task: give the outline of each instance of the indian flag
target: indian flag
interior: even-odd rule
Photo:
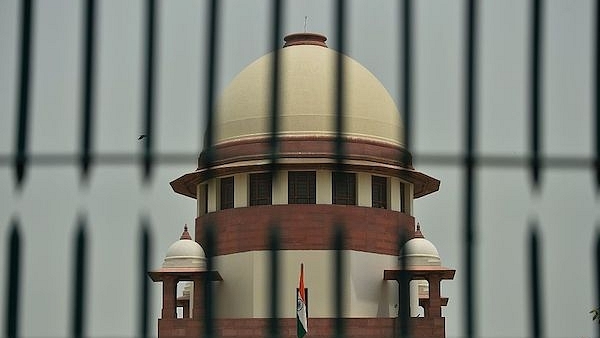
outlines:
[[[297,294],[297,334],[298,338],[303,338],[308,331],[307,320],[306,298],[305,295],[304,279],[304,275],[303,264],[301,264],[300,278],[299,282],[299,286]]]

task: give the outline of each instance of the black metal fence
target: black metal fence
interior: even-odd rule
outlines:
[[[532,195],[540,194],[543,188],[542,181],[545,172],[557,169],[587,170],[595,176],[596,197],[600,187],[600,127],[599,56],[600,34],[596,33],[593,43],[594,56],[593,93],[593,157],[561,156],[545,156],[543,150],[543,116],[542,96],[544,47],[544,0],[532,0],[529,20],[530,34],[528,89],[529,100],[528,121],[529,153],[525,156],[498,156],[481,154],[477,151],[478,129],[478,48],[481,41],[478,35],[481,17],[478,0],[465,0],[464,5],[464,88],[463,152],[459,155],[445,154],[414,154],[417,162],[438,166],[454,166],[463,171],[463,224],[462,233],[464,281],[463,288],[464,314],[463,332],[465,337],[477,337],[477,313],[486,310],[477,308],[477,250],[478,169],[486,167],[524,169],[529,171]],[[158,9],[156,0],[145,1],[144,57],[143,126],[145,137],[141,151],[135,154],[97,153],[93,144],[95,122],[97,118],[95,89],[98,47],[96,26],[98,5],[95,0],[83,1],[82,92],[78,154],[59,154],[39,155],[30,153],[32,64],[35,48],[33,42],[36,2],[25,0],[20,3],[19,74],[17,83],[18,103],[14,133],[14,151],[0,155],[0,166],[13,168],[16,195],[27,183],[27,174],[34,166],[78,166],[82,185],[89,184],[92,167],[105,165],[140,166],[145,184],[152,185],[156,166],[190,162],[190,154],[158,154],[154,140],[156,132],[156,105],[155,101]],[[401,97],[401,105],[406,133],[406,148],[412,150],[414,123],[413,106],[414,89],[412,73],[414,66],[414,2],[410,0],[399,1],[397,36],[399,41]],[[220,60],[219,48],[222,2],[215,0],[207,1],[205,60],[205,105],[202,112],[207,130],[202,148],[206,150],[206,160],[209,165],[213,157],[213,133],[217,72]],[[24,314],[20,307],[23,281],[22,264],[23,236],[19,217],[12,219],[8,236],[5,301],[4,336],[19,337]],[[74,243],[72,269],[70,336],[80,337],[85,334],[88,317],[86,310],[89,288],[89,237],[83,213],[77,220],[77,235]],[[540,221],[534,217],[529,224],[529,260],[528,264],[530,329],[531,337],[545,337],[541,265]],[[340,56],[346,51],[348,2],[338,0],[334,2],[335,48],[340,52],[337,65],[336,136],[337,165],[344,165],[343,116],[344,71]],[[142,337],[154,335],[149,329],[149,300],[149,280],[146,274],[150,267],[152,251],[150,225],[147,217],[142,217],[140,226],[138,274],[138,305],[137,335]],[[271,169],[276,171],[279,121],[276,108],[279,104],[279,55],[276,51],[272,63],[271,130]],[[331,245],[337,250],[334,282],[338,291],[333,298],[339,318],[336,325],[336,336],[343,336],[341,274],[343,232],[340,228]],[[271,5],[271,49],[278,50],[281,45],[286,1],[272,0]],[[274,228],[271,238],[271,295],[276,294],[278,289],[278,232]],[[214,337],[212,292],[207,282],[206,313],[206,336]],[[597,237],[594,264],[596,270],[594,304],[600,304],[600,237]],[[596,32],[600,31],[600,5],[596,2],[593,17]],[[210,240],[206,248],[209,270],[213,265],[211,258],[215,243]],[[275,319],[278,312],[278,302],[271,296],[271,312]],[[270,336],[278,336],[276,320],[272,322]],[[214,229],[210,227],[206,238],[213,238]]]

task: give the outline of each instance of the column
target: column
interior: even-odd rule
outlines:
[[[204,313],[203,309],[204,303],[203,305],[204,299],[203,295],[204,293],[204,283],[209,283],[206,279],[201,277],[193,280],[193,298],[192,305],[193,303],[192,316],[193,320],[201,320]]]
[[[370,174],[362,173],[356,173],[356,190],[357,206],[372,207],[372,183]]]
[[[331,171],[325,170],[317,170],[316,175],[316,204],[332,204],[332,175]]]
[[[411,298],[412,298],[411,291],[411,277],[408,272],[400,272],[400,276],[397,280],[398,284],[398,313],[397,315],[399,319],[404,315],[408,317],[412,317],[412,313]],[[405,283],[405,292],[403,296],[403,283]],[[407,275],[403,278],[403,274]]]
[[[272,205],[288,204],[288,171],[279,171],[273,175],[272,188]]]
[[[248,192],[248,181],[249,179],[248,174],[244,173],[245,174],[238,174],[234,175],[234,207],[237,208],[242,207],[246,207],[249,205],[248,200],[249,195]]]
[[[183,317],[181,318],[190,318],[190,308],[189,310],[190,301],[188,300],[186,301],[185,301],[182,307],[183,309]]]
[[[176,293],[177,281],[174,276],[165,276],[163,280],[163,300],[162,319],[177,319],[176,310]]]
[[[441,317],[441,299],[440,290],[441,278],[436,275],[429,275],[427,279],[429,284],[429,294],[428,315],[432,317]]]

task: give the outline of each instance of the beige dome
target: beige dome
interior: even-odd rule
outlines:
[[[401,256],[405,257],[407,266],[441,266],[441,261],[439,253],[436,247],[428,240],[423,237],[420,229],[420,225],[417,225],[417,229],[415,233],[415,237],[406,242],[403,246],[400,253]]]
[[[202,270],[206,270],[206,257],[203,248],[196,242],[192,240],[187,230],[187,226],[186,226],[180,240],[173,243],[168,249],[163,263],[161,268],[198,268]]]
[[[294,34],[301,39],[307,36],[324,38],[321,46],[301,41],[297,44],[289,44],[280,51],[281,70],[280,99],[280,132],[284,135],[333,135],[335,131],[335,72],[338,52],[323,46],[326,38],[316,34]],[[260,58],[242,70],[225,90],[219,100],[215,126],[215,144],[234,139],[269,135],[270,130],[270,112],[271,72],[273,52]],[[400,115],[391,96],[373,74],[353,59],[343,55],[345,74],[344,84],[345,120],[344,126],[346,135],[380,140],[402,145],[404,132]]]

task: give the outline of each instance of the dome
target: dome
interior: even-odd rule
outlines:
[[[162,266],[164,268],[198,268],[203,270],[206,269],[206,258],[205,253],[200,244],[192,240],[187,228],[185,225],[184,231],[180,239],[172,244],[168,249]]]
[[[279,130],[283,136],[292,135],[335,135],[336,85],[335,78],[336,64],[339,53],[326,47],[324,36],[312,33],[299,33],[287,36],[285,48],[280,50],[280,64],[281,68],[280,89]],[[215,119],[215,143],[219,144],[234,139],[265,136],[270,133],[271,75],[273,52],[256,60],[239,73],[224,91],[219,99]],[[380,140],[399,145],[403,144],[404,131],[399,112],[391,96],[375,76],[358,62],[344,55],[342,56],[344,71],[344,131],[347,136]]]
[[[412,156],[404,144],[404,127],[402,117],[389,93],[374,75],[356,61],[326,47],[324,36],[312,33],[299,33],[286,36],[284,48],[261,57],[242,70],[222,92],[214,108],[210,132],[205,134],[205,139],[210,136],[211,147],[205,142],[205,147],[199,155],[196,169],[181,176],[170,183],[175,192],[193,198],[198,198],[198,184],[204,184],[213,178],[273,169],[267,167],[275,150],[283,170],[317,168],[324,170],[337,170],[336,164],[340,154],[336,124],[336,72],[338,57],[342,60],[344,66],[343,99],[343,121],[342,150],[345,163],[351,165],[351,171],[362,172],[397,178],[412,185],[413,198],[418,198],[439,190],[440,181],[416,170],[412,163]],[[280,61],[277,150],[271,140],[271,77],[272,61],[277,54]]]
[[[406,258],[406,264],[409,266],[441,266],[441,261],[439,253],[436,247],[428,240],[424,238],[420,230],[420,226],[418,224],[415,237],[406,242],[402,247],[400,255]]]

